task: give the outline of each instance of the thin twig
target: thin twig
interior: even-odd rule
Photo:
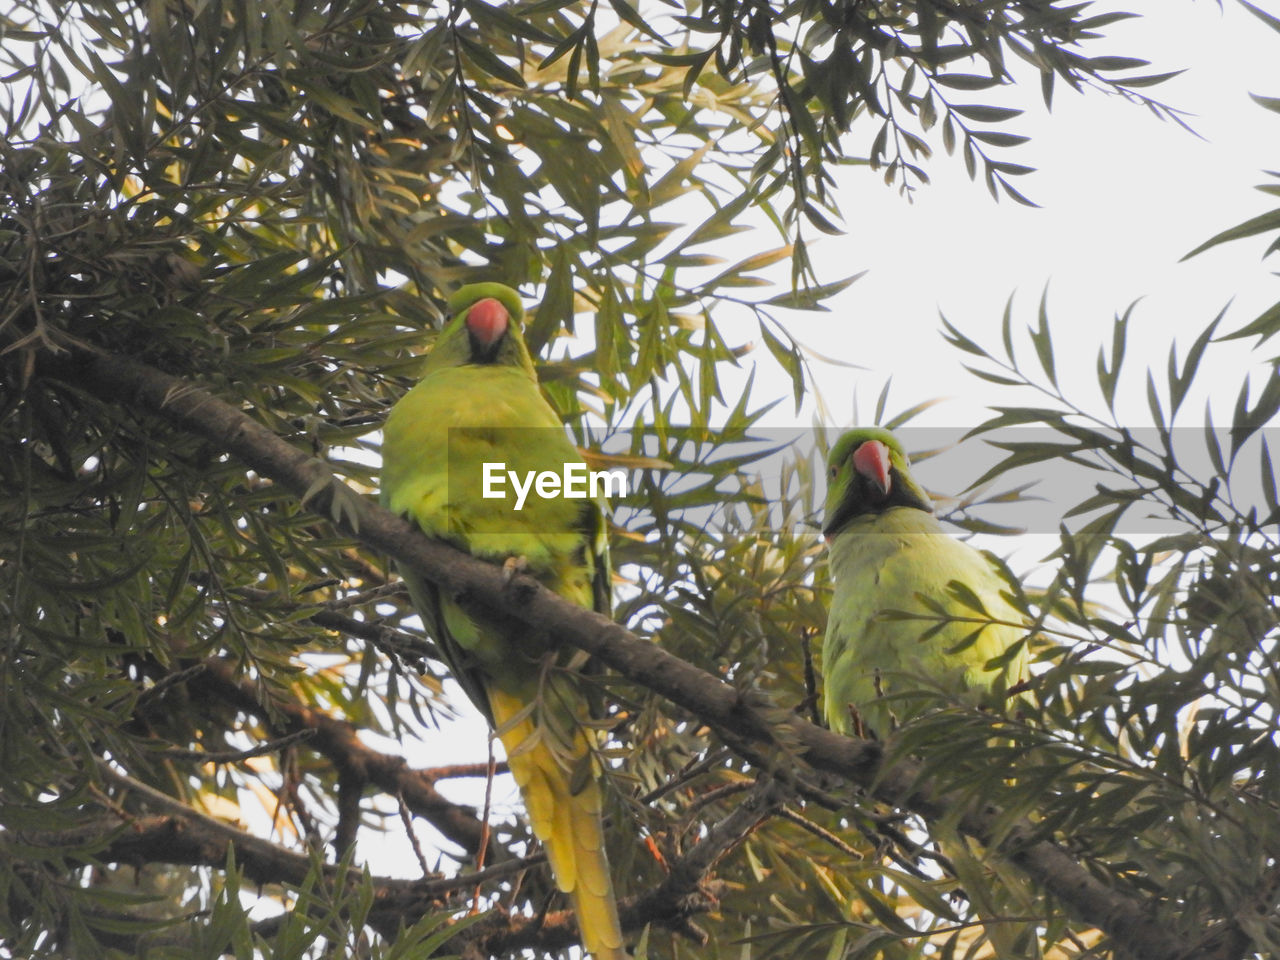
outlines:
[[[302,729],[278,738],[264,742],[255,747],[237,751],[205,751],[180,748],[169,748],[157,751],[157,755],[169,758],[194,760],[201,763],[213,763],[217,764],[236,763],[255,757],[278,752],[298,743],[309,739],[316,735],[317,731],[313,729]],[[200,670],[196,673],[204,672],[205,666],[200,664]]]
[[[816,628],[809,627],[803,631],[801,639],[801,646],[803,657],[803,666],[806,697],[798,707],[797,712],[807,711],[810,722],[817,726],[822,726],[822,721],[817,708],[818,701],[817,682],[810,641],[818,632]]]
[[[820,825],[804,817],[789,807],[783,806],[776,811],[778,816],[797,825],[821,839],[843,853],[857,860],[863,859],[863,854]]]
[[[641,805],[648,805],[676,789],[690,782],[717,764],[722,762],[733,754],[727,747],[720,747],[699,760],[692,760],[670,779],[639,798],[637,802]]]
[[[184,669],[164,676],[151,687],[140,694],[135,704],[135,710],[149,703],[164,696],[174,687],[198,676],[206,670],[204,663],[198,663]]]
[[[457,764],[421,769],[417,773],[432,782],[447,779],[490,777],[496,774],[509,773],[509,764],[505,761],[496,761],[490,749],[490,758],[487,762],[475,763]]]
[[[488,752],[485,790],[481,818],[481,840],[476,858],[477,871],[483,870],[489,840],[492,793],[497,764],[494,749],[495,734],[491,731],[487,741]],[[477,883],[473,895],[472,913],[478,913],[480,909],[481,885]]]
[[[424,879],[430,876],[431,872],[420,844],[419,839],[413,826],[412,816],[405,801],[402,793],[398,793],[396,797],[399,815],[407,837],[420,867]]]

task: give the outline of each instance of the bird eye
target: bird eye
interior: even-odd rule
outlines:
[[[830,478],[835,479],[838,475],[839,470],[837,466],[832,466],[830,469]]]

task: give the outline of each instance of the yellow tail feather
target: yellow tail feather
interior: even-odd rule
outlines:
[[[599,784],[591,777],[576,794],[570,790],[571,776],[546,740],[555,735],[546,730],[536,737],[537,725],[532,714],[512,723],[512,719],[527,706],[521,699],[492,688],[487,692],[493,718],[508,756],[508,765],[519,787],[534,833],[544,846],[558,887],[570,895],[578,920],[584,948],[598,960],[628,960],[624,947],[600,821],[601,799]],[[580,730],[575,734],[575,756],[583,756],[586,751],[585,733]]]

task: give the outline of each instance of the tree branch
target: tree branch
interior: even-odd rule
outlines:
[[[317,863],[310,857],[284,848],[196,810],[181,801],[123,774],[105,762],[99,763],[103,775],[119,787],[141,796],[149,807],[162,812],[136,817],[121,815],[99,817],[71,829],[51,831],[13,831],[11,836],[0,832],[0,856],[32,860],[32,850],[47,847],[58,856],[103,864],[120,863],[139,869],[149,864],[177,864],[200,867],[224,868],[230,852],[246,877],[258,884],[302,885]],[[476,884],[508,877],[546,860],[539,854],[479,871],[417,880],[374,877],[370,923],[389,936],[430,909],[449,909],[448,901],[455,896],[465,896]],[[363,881],[361,869],[353,866],[341,873],[337,864],[321,864],[322,874],[330,881],[354,885]],[[131,941],[121,940],[121,948],[130,948]],[[86,850],[84,854],[68,854],[67,850]]]
[[[878,799],[934,820],[944,814],[949,802],[921,778],[918,766],[905,760],[883,767],[879,745],[828,731],[791,715],[758,692],[745,692],[674,657],[599,614],[568,602],[529,577],[518,576],[508,582],[499,568],[423,536],[405,520],[371,504],[336,479],[322,462],[287,443],[240,411],[191,384],[131,360],[104,354],[80,354],[70,373],[97,395],[150,411],[230,452],[247,466],[298,495],[309,509],[328,519],[340,531],[393,558],[437,584],[464,607],[498,613],[536,628],[545,629],[722,730],[736,731],[738,740],[797,753],[814,767],[856,783]],[[1106,932],[1128,955],[1153,960],[1207,958],[1207,951],[1188,945],[1151,916],[1143,899],[1103,881],[1077,863],[1059,845],[1037,838],[1033,826],[1025,821],[1001,832],[998,847],[1005,857],[1064,904],[1072,914]],[[1001,811],[991,804],[967,807],[957,822],[963,832],[990,846],[996,841]],[[67,365],[50,359],[45,368]]]
[[[620,922],[624,930],[635,931],[655,923],[705,944],[708,935],[691,921],[693,917],[717,908],[722,884],[707,880],[707,875],[722,858],[744,841],[758,825],[779,809],[786,798],[782,786],[769,779],[753,789],[751,795],[720,821],[712,824],[692,848],[670,862],[667,877],[660,884],[640,896],[627,898],[619,903]],[[580,941],[575,917],[568,911],[560,911],[533,918],[494,915],[453,942],[471,942],[480,952],[495,955],[535,947],[545,950],[560,950]]]
[[[394,797],[400,797],[411,812],[423,818],[472,855],[478,851],[484,831],[474,808],[448,800],[435,787],[434,778],[425,772],[411,769],[401,756],[381,752],[366,745],[357,737],[357,728],[348,721],[336,719],[302,704],[274,696],[267,700],[257,684],[250,680],[237,678],[231,665],[215,657],[204,661],[205,670],[190,681],[192,690],[201,690],[254,715],[280,734],[314,731],[307,745],[329,759],[356,790],[370,784]],[[491,839],[487,859],[496,862],[511,857]]]
[[[279,604],[279,597],[270,591],[241,587],[230,591],[233,596],[263,603],[277,603],[281,612],[292,612],[307,606],[316,606],[315,612],[306,618],[308,622],[367,642],[390,657],[407,662],[410,667],[423,672],[427,658],[440,663],[445,662],[435,645],[425,639],[387,626],[376,621],[361,621],[336,612],[357,602],[365,602],[370,599],[407,593],[402,584],[397,582],[367,591],[363,597],[345,598],[335,603],[312,605],[297,603]]]
[[[0,855],[29,859],[31,849],[45,847],[66,857],[66,850],[85,849],[84,862],[125,864],[138,868],[157,863],[222,868],[231,852],[247,878],[256,883],[301,885],[317,864],[310,856],[289,850],[198,811],[179,800],[124,774],[103,760],[99,765],[102,775],[117,786],[139,796],[160,814],[101,816],[69,830],[19,832],[10,837],[0,833]],[[690,917],[713,909],[718,902],[719,884],[705,880],[706,873],[783,802],[781,791],[775,784],[766,784],[704,835],[690,851],[673,862],[667,879],[645,894],[624,900],[619,906],[623,928],[636,931],[654,922],[705,941],[705,934],[692,925]],[[388,936],[432,909],[449,909],[449,899],[488,881],[506,878],[546,861],[542,853],[458,876],[413,880],[373,877],[373,900],[368,922]],[[491,954],[513,952],[523,948],[562,949],[579,941],[576,918],[566,909],[535,918],[512,916],[496,910],[454,941]],[[330,883],[357,884],[363,880],[361,869],[352,866],[343,873],[336,864],[323,864],[320,869]],[[114,945],[127,950],[137,945],[124,934]],[[165,942],[182,940],[180,935],[161,934]]]
[[[241,763],[249,759],[281,751],[308,739],[314,736],[315,730],[305,729],[259,744],[254,747],[242,750],[213,751],[193,750],[181,748],[169,748],[158,751],[156,755],[174,759],[194,761],[199,763],[228,764]]]

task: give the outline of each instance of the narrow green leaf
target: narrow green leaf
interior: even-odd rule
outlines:
[[[743,192],[711,215],[691,233],[683,245],[689,247],[705,242],[718,239],[751,228],[733,222],[736,218],[751,202],[751,193]]]
[[[968,74],[939,74],[935,79],[938,84],[955,89],[968,90],[986,89],[1000,84],[999,78],[988,76]]]
[[[1115,411],[1115,394],[1124,358],[1127,339],[1127,328],[1132,304],[1123,315],[1118,315],[1114,321],[1111,354],[1111,364],[1109,370],[1103,350],[1100,346],[1097,363],[1099,383],[1109,410]]]
[[[964,368],[973,375],[985,381],[1004,386],[1019,386],[1023,384],[1023,381],[1000,374],[982,370],[972,366],[964,365]]]
[[[883,417],[892,380],[892,377],[888,377],[877,399],[874,410],[873,423],[878,425],[882,423]]]
[[[1024,112],[1020,109],[978,104],[951,104],[950,107],[952,111],[971,120],[986,123],[996,123],[1008,120],[1020,115]]]
[[[805,310],[829,310],[822,302],[827,300],[866,275],[867,271],[862,271],[849,277],[830,283],[787,292],[763,302],[767,305],[786,307]]]
[[[936,405],[941,402],[941,398],[933,398],[913,405],[897,414],[882,425],[887,429],[894,430],[908,422],[922,412]]]
[[[1271,375],[1266,379],[1265,384],[1256,402],[1250,410],[1247,403],[1248,379],[1238,399],[1231,431],[1231,458],[1232,462],[1240,449],[1251,435],[1271,422],[1280,408],[1280,379],[1273,364]]]
[[[715,277],[707,284],[708,288],[723,285],[734,279],[742,280],[749,279],[746,275],[749,271],[761,269],[787,258],[792,255],[792,248],[788,245],[752,255],[735,264]]]
[[[580,49],[585,39],[585,32],[589,27],[585,22],[582,26],[560,40],[553,48],[550,53],[538,63],[537,68],[542,71],[553,64],[571,50]]]
[[[640,15],[638,11],[626,0],[609,0],[611,6],[620,19],[634,27],[661,45],[667,47],[671,45],[669,41],[654,29],[650,22]]]
[[[1052,339],[1049,327],[1047,308],[1047,287],[1041,297],[1038,313],[1039,327],[1029,331],[1035,349],[1042,368],[1051,384],[1056,387],[1056,373]]]
[[[1227,473],[1217,432],[1212,423],[1211,408],[1211,401],[1206,400],[1204,423],[1205,445],[1213,466],[1218,476],[1225,478]]]
[[[491,28],[500,28],[495,31],[543,43],[555,43],[558,38],[540,28],[533,18],[517,16],[511,13],[501,5],[493,3],[470,2],[468,8],[478,25],[486,25]]]
[[[768,325],[762,320],[758,325],[766,346],[775,359],[791,379],[797,410],[803,398],[804,386],[802,361],[798,350],[794,344],[785,344],[769,330]]]
[[[1280,499],[1278,499],[1276,477],[1268,444],[1264,435],[1262,442],[1262,448],[1260,458],[1261,482],[1263,495],[1270,514],[1274,515],[1280,508]]]
[[[951,580],[946,587],[949,594],[964,606],[977,613],[986,615],[987,611],[985,605],[970,585],[958,580]]]
[[[1121,56],[1100,56],[1085,60],[1085,66],[1093,71],[1107,72],[1131,69],[1150,65],[1150,61],[1144,59]]]
[[[1001,335],[1006,357],[1012,365],[1015,361],[1012,331],[1012,319],[1013,297],[1012,293],[1006,301],[1002,317]]]
[[[1250,94],[1251,98],[1260,105],[1269,110],[1275,112],[1280,113],[1280,98],[1267,97],[1255,94]]]
[[[1024,206],[1038,209],[1040,205],[1023,194],[1001,177],[999,181],[1001,189],[1012,199],[1016,202]]]
[[[604,116],[603,126],[611,142],[621,156],[627,173],[633,182],[644,183],[644,174],[646,167],[637,145],[634,133],[634,120],[632,116],[615,96],[606,93],[602,96]]]
[[[1079,30],[1088,30],[1092,31],[1114,23],[1137,18],[1139,14],[1118,11],[1081,19],[1076,22],[1075,27]]]
[[[711,143],[705,143],[675,164],[650,186],[650,198],[653,203],[658,204],[672,200],[684,194],[689,189],[688,182],[710,148]]]
[[[532,321],[527,324],[525,331],[526,342],[531,353],[538,354],[563,326],[572,329],[574,302],[572,259],[567,245],[562,244],[553,252],[551,272],[546,285],[543,299],[534,312]]]
[[[709,51],[694,51],[678,54],[656,52],[646,53],[646,58],[665,66],[679,67],[684,66],[702,66],[709,57]]]
[[[1035,168],[1027,165],[1011,163],[1004,161],[990,161],[990,168],[1000,173],[1015,176],[1023,176],[1035,172]]]
[[[1230,462],[1233,463],[1241,441],[1237,443],[1237,436],[1247,435],[1248,407],[1248,400],[1250,388],[1250,379],[1247,375],[1242,384],[1234,405],[1230,435],[1231,439]]]
[[[1059,458],[1078,449],[1073,445],[1040,442],[1036,443],[1016,442],[990,442],[994,446],[1007,451],[1008,456],[988,470],[969,486],[970,490],[980,488],[987,483],[1014,469]]]
[[[1195,248],[1180,259],[1185,261],[1219,244],[1256,235],[1275,229],[1280,229],[1280,209],[1276,209],[1252,218],[1219,233]]]
[[[967,353],[987,359],[989,355],[982,347],[962,333],[946,319],[945,315],[940,315],[940,320],[945,330],[944,337],[950,344]]]
[[[1239,0],[1242,5],[1274,30],[1280,33],[1280,18],[1264,11],[1246,0]]]
[[[803,211],[807,220],[825,234],[833,236],[843,236],[845,231],[834,223],[811,201],[807,201],[804,205]]]
[[[1228,340],[1256,336],[1260,338],[1260,342],[1268,339],[1280,331],[1280,301],[1278,301],[1244,327],[1237,331],[1222,335],[1221,340]]]
[[[1225,307],[1196,339],[1188,351],[1180,374],[1176,369],[1175,348],[1170,348],[1168,376],[1171,408],[1170,419],[1172,421],[1181,405],[1192,382],[1204,352],[1225,312]]]
[[[1154,424],[1159,431],[1163,440],[1167,441],[1168,431],[1153,374],[1149,369],[1146,380],[1146,391],[1149,410],[1153,418]]]
[[[1157,85],[1182,74],[1186,70],[1175,70],[1163,73],[1117,79],[1113,81],[1117,87],[1130,88],[1143,88]]]
[[[1013,147],[1029,141],[1031,137],[999,131],[975,130],[970,133],[974,139],[1000,147]]]
[[[520,72],[496,55],[489,47],[471,40],[464,34],[460,32],[455,36],[469,60],[488,75],[520,88],[526,87],[525,81]]]

